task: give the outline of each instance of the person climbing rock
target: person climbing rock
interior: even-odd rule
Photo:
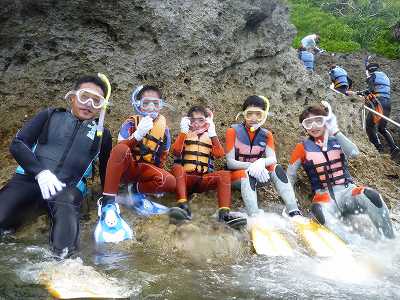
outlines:
[[[368,187],[355,185],[349,172],[347,158],[356,157],[359,153],[357,146],[348,139],[338,128],[336,117],[333,113],[328,113],[322,105],[314,105],[306,108],[299,116],[299,120],[309,137],[296,145],[291,155],[290,163],[287,170],[287,174],[292,184],[296,183],[297,171],[301,165],[309,177],[313,194],[312,213],[319,223],[329,228],[343,239],[348,241],[348,235],[341,220],[348,215],[362,213],[368,215],[379,232],[388,238],[395,238],[387,206],[378,192]]]
[[[349,88],[350,90],[352,85],[352,81],[348,75],[346,70],[342,67],[336,65],[332,65],[329,67],[329,71],[328,73],[330,77],[333,87],[333,89],[345,95],[350,95],[349,90]]]
[[[267,183],[271,179],[279,194],[286,204],[286,210],[289,216],[300,215],[295,195],[291,185],[282,166],[277,163],[275,152],[274,139],[272,133],[266,129],[261,127],[265,122],[267,118],[269,107],[269,102],[266,97],[253,95],[248,97],[244,102],[242,106],[242,112],[237,115],[243,114],[244,122],[232,125],[226,132],[226,151],[227,167],[231,172],[231,179],[233,187],[240,190],[247,212],[251,216],[263,211],[258,208],[257,194],[256,187]]]
[[[391,109],[390,91],[391,87],[390,80],[384,72],[380,70],[380,66],[376,63],[371,63],[367,61],[366,68],[366,73],[367,77],[366,81],[368,85],[367,89],[358,93],[367,97],[368,100],[374,99],[382,109],[383,115],[390,117]],[[384,147],[378,135],[378,131],[383,136],[390,149],[392,159],[397,160],[400,158],[400,150],[398,146],[395,142],[390,131],[387,129],[387,122],[385,119],[377,117],[374,113],[368,112],[366,120],[366,129],[369,140],[379,152],[384,152]],[[366,104],[375,109],[373,102],[370,101]]]
[[[86,179],[90,176],[94,162],[98,157],[101,183],[104,184],[106,165],[112,145],[112,140],[109,130],[104,128],[102,140],[96,133],[98,123],[96,117],[103,108],[106,102],[105,96],[108,92],[106,84],[97,76],[84,76],[77,80],[73,89],[65,97],[71,101],[71,110],[60,108],[48,108],[38,113],[18,131],[10,146],[11,153],[19,165],[14,176],[0,191],[0,229],[4,230],[18,227],[32,210],[47,209],[51,224],[50,229],[50,245],[55,255],[62,258],[70,255],[78,249],[79,243],[79,227],[80,208],[86,189]]]
[[[324,52],[324,50],[317,47],[320,41],[320,36],[317,34],[312,34],[305,36],[301,41],[301,46],[304,47],[307,51],[316,53],[320,53]]]
[[[188,202],[191,194],[196,193],[201,193],[212,190],[216,190],[217,194],[219,211],[218,212],[218,220],[234,228],[242,226],[246,224],[246,219],[241,217],[230,214],[231,200],[231,187],[230,172],[225,170],[214,171],[214,167],[213,162],[215,158],[220,158],[224,156],[224,150],[217,136],[212,112],[201,106],[194,106],[189,109],[186,117],[183,117],[181,121],[181,131],[173,146],[173,152],[175,159],[172,172],[176,179],[176,192],[179,211],[171,209],[170,216],[183,214],[183,218],[187,219],[191,219],[191,213]]]
[[[304,65],[306,69],[306,70],[313,71],[314,71],[315,62],[314,59],[314,55],[311,51],[307,51],[305,47],[300,46],[298,49],[298,56]]]
[[[152,193],[175,192],[176,181],[173,175],[163,169],[164,164],[169,152],[171,141],[169,129],[166,124],[166,118],[159,113],[165,105],[161,92],[157,87],[149,85],[146,85],[137,87],[132,94],[132,103],[135,114],[129,117],[121,126],[118,137],[118,144],[112,149],[107,166],[103,196],[100,202],[103,210],[111,209],[115,212],[111,215],[120,220],[119,211],[115,199],[121,182],[128,183],[133,183],[133,189],[135,193]],[[102,240],[102,232],[100,229],[97,240]],[[112,243],[117,240],[111,238]],[[121,240],[125,239],[121,234]],[[128,233],[126,238],[130,238]]]

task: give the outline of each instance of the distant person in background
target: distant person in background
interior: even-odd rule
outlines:
[[[324,50],[317,47],[320,41],[320,36],[317,34],[310,34],[312,35],[305,36],[301,41],[301,46],[305,48],[307,51],[311,51],[315,53],[320,53],[324,52]]]
[[[329,68],[329,73],[328,71],[332,84],[332,88],[337,91],[341,93],[346,95],[350,95],[348,92],[352,85],[352,81],[349,77],[346,70],[343,68],[339,66],[335,65],[331,65]]]
[[[369,95],[377,100],[382,109],[385,116],[390,117],[391,107],[391,101],[390,96],[391,84],[387,75],[380,70],[379,64],[375,63],[370,63],[368,62],[366,66],[366,73],[367,77],[366,81],[368,85],[367,89],[358,93],[367,96]],[[366,121],[366,129],[368,137],[371,142],[379,152],[384,152],[384,147],[379,138],[377,130],[384,137],[390,149],[392,159],[397,160],[400,156],[400,149],[396,144],[390,132],[387,128],[387,121],[382,118],[378,118],[371,113],[368,113]]]
[[[299,59],[303,62],[304,65],[307,70],[314,71],[315,63],[314,58],[314,54],[311,52],[306,50],[306,48],[302,46],[301,45],[298,49],[298,55]]]

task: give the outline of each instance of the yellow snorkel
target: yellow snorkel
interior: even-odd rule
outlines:
[[[253,132],[255,131],[263,125],[266,121],[268,116],[270,105],[268,98],[264,96],[259,95],[257,96],[264,100],[266,109],[263,112],[263,116],[260,122],[255,125],[251,127],[250,126],[250,131]],[[236,117],[236,121],[238,119],[240,115],[243,115],[245,118],[245,113],[247,109],[246,110],[238,113]]]
[[[111,93],[111,87],[110,83],[108,79],[105,74],[99,73],[96,75],[104,82],[107,87],[107,93],[105,97],[105,101],[106,100],[102,108],[100,113],[99,120],[97,128],[97,135],[98,137],[102,137],[104,129],[104,124],[105,116],[108,104],[109,104],[109,100]]]

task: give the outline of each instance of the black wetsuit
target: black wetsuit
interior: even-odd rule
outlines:
[[[86,177],[90,176],[94,161],[99,158],[99,170],[102,186],[104,182],[107,162],[112,146],[112,140],[110,132],[105,128],[100,148],[100,138],[96,137],[96,120],[80,121],[71,112],[63,109],[47,109],[40,112],[21,129],[11,143],[10,150],[19,165],[16,174],[12,178],[0,191],[0,230],[8,229],[17,227],[32,210],[46,208],[51,219],[50,238],[50,243],[54,251],[59,254],[68,250],[69,254],[78,247],[79,237],[79,224],[80,208],[86,187]],[[47,169],[54,173],[60,181],[65,183],[66,187],[52,198],[44,200],[35,176],[42,171]]]
[[[373,120],[373,114],[369,112],[366,119],[366,131],[370,142],[374,144],[378,151],[383,151],[384,147],[381,142],[378,136],[377,131],[384,137],[389,147],[391,152],[398,151],[398,147],[395,142],[390,132],[387,128],[387,123],[388,123],[385,119],[381,118],[378,124],[375,124]],[[390,117],[391,110],[391,106],[390,93],[380,93],[377,90],[376,78],[376,74],[372,72],[372,75],[367,79],[368,89],[365,93],[372,93],[376,94],[377,98],[381,105],[385,116]]]

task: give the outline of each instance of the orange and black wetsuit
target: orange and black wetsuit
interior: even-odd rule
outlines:
[[[132,135],[135,131],[140,118],[139,116],[131,116],[122,126],[118,138],[118,144],[113,148],[108,162],[104,190],[103,195],[115,196],[118,191],[120,182],[136,183],[137,192],[146,193],[151,193],[174,192],[176,182],[174,176],[162,168],[168,155],[170,144],[170,137],[169,130],[165,125],[165,119],[161,114],[154,121],[153,129],[140,141],[137,141]]]
[[[173,152],[175,159],[175,163],[172,172],[176,179],[176,193],[178,202],[181,203],[187,202],[188,194],[196,193],[200,193],[212,190],[217,190],[218,204],[219,208],[230,208],[231,204],[231,195],[230,172],[222,170],[220,171],[213,171],[213,166],[212,161],[216,158],[220,158],[224,156],[224,150],[217,136],[209,138],[207,131],[199,135],[189,131],[188,135],[181,132],[173,145]]]

